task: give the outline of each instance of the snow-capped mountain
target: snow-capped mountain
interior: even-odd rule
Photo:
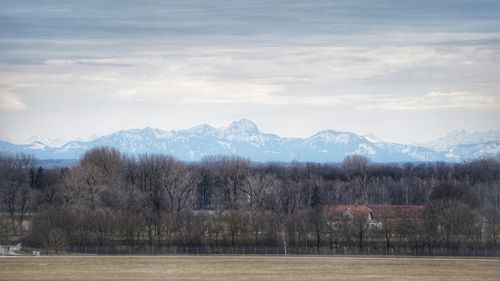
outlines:
[[[487,155],[500,155],[500,132],[491,130],[484,132],[470,132],[463,130],[458,130],[450,133],[443,137],[422,145],[439,152],[440,152],[450,158],[458,160],[464,160],[475,159]]]
[[[382,139],[376,136],[372,133],[368,133],[370,134],[363,135],[364,138],[373,143],[384,142]]]
[[[36,143],[54,147],[63,145],[65,142],[64,140],[60,139],[52,139],[43,135],[39,133],[27,139],[24,143],[27,144],[36,144]]]
[[[363,154],[375,162],[408,162],[431,161],[455,161],[460,159],[453,157],[449,157],[442,153],[426,147],[385,142],[371,135],[367,136],[362,136],[349,132],[343,132],[332,130],[323,130],[307,138],[286,138],[273,134],[264,133],[259,130],[255,123],[246,119],[233,122],[225,128],[217,128],[204,124],[188,129],[167,131],[150,128],[123,130],[88,141],[72,141],[58,147],[50,146],[40,142],[35,142],[30,144],[18,145],[0,141],[0,151],[14,153],[31,153],[40,159],[78,159],[86,151],[94,147],[109,146],[128,154],[160,153],[165,154],[170,154],[179,159],[189,161],[199,160],[208,155],[238,155],[256,161],[277,161],[336,162],[341,161],[349,154]]]

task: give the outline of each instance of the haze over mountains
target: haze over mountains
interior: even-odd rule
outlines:
[[[256,161],[274,161],[335,162],[342,161],[345,156],[352,154],[363,154],[375,162],[410,162],[433,161],[460,161],[478,158],[487,155],[500,155],[500,132],[495,131],[481,132],[454,131],[443,137],[426,144],[412,145],[385,142],[372,134],[363,136],[354,133],[331,130],[322,130],[307,138],[288,138],[261,132],[253,121],[241,119],[224,128],[217,128],[204,124],[186,130],[168,131],[150,128],[123,130],[88,141],[71,141],[57,147],[39,137],[29,144],[14,144],[0,140],[0,151],[8,153],[27,153],[35,155],[39,159],[78,159],[86,150],[99,146],[110,146],[128,154],[159,153],[170,154],[181,160],[192,161],[201,160],[204,156],[217,154],[238,155]]]

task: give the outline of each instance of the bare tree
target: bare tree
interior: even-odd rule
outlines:
[[[250,219],[251,227],[253,233],[254,239],[254,243],[257,244],[260,229],[259,226],[259,219],[263,216],[265,209],[265,200],[268,195],[276,188],[277,180],[276,178],[270,175],[262,174],[258,173],[254,173],[249,176],[242,188],[243,193],[247,196],[246,204],[245,204],[250,215]]]
[[[249,171],[249,161],[239,157],[231,156],[233,157],[225,156],[215,156],[211,157],[206,157],[202,160],[204,163],[212,166],[214,170],[214,180],[216,185],[222,189],[225,209],[238,209],[242,198],[241,197],[242,193],[241,191],[247,180]]]
[[[353,154],[355,155],[350,155],[345,158],[342,163],[342,166],[349,181],[354,182],[356,186],[360,188],[360,203],[368,204],[368,168],[369,160],[366,156],[359,155]]]

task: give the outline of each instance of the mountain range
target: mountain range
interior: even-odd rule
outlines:
[[[288,138],[261,132],[253,121],[241,119],[224,128],[216,128],[205,124],[188,129],[167,131],[151,128],[123,130],[87,141],[71,141],[59,146],[52,146],[40,137],[28,144],[15,144],[0,140],[0,152],[9,153],[25,153],[32,154],[39,159],[78,159],[86,151],[94,147],[103,146],[113,147],[125,153],[134,155],[148,153],[170,154],[181,160],[190,161],[197,161],[208,155],[224,154],[241,156],[256,161],[273,161],[288,162],[293,161],[316,162],[340,162],[349,154],[361,154],[369,157],[372,162],[398,162],[459,161],[474,159],[491,154],[500,155],[500,131],[479,132],[455,131],[442,138],[425,144],[413,145],[386,142],[372,135],[362,136],[354,133],[331,130],[323,130],[307,138]]]
[[[443,154],[447,157],[456,161],[476,159],[486,155],[500,155],[500,132],[492,130],[484,132],[468,132],[464,130],[458,130],[452,132],[441,138],[422,145],[432,149]]]

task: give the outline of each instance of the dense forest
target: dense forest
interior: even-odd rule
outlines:
[[[500,232],[500,162],[498,158],[487,158],[461,163],[411,163],[377,164],[360,155],[347,156],[342,163],[332,164],[298,163],[256,163],[233,156],[209,156],[199,162],[185,163],[166,155],[151,155],[129,156],[111,148],[103,147],[89,150],[76,166],[64,168],[39,168],[34,157],[27,155],[4,155],[0,157],[0,244],[16,241],[35,247],[61,248],[67,246],[121,246],[148,245],[157,247],[180,246],[224,247],[245,246],[314,247],[400,247],[424,249],[440,248],[497,249]],[[373,218],[378,224],[372,227],[365,216],[354,212],[349,216],[335,211],[337,206],[365,206],[373,211]],[[401,210],[421,210],[413,213],[383,212],[386,206],[399,206]]]

